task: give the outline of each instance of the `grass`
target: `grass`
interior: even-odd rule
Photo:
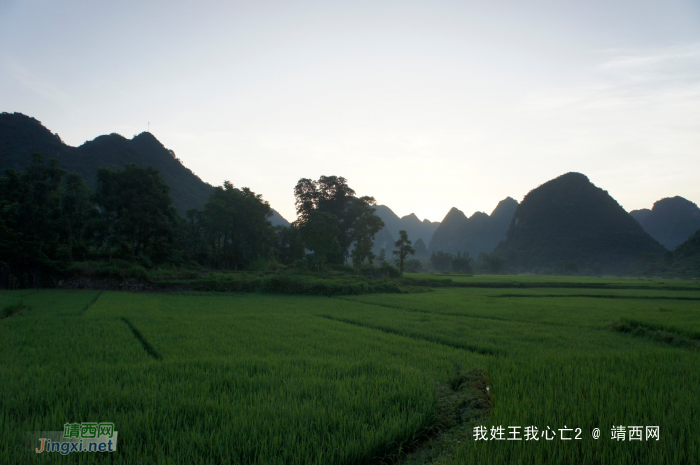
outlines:
[[[0,445],[0,463],[32,463],[46,461],[46,454],[39,456],[25,439],[25,431],[60,430],[65,422],[112,421],[119,432],[119,449],[114,455],[53,456],[55,462],[170,463],[254,463],[289,464],[442,463],[693,463],[700,454],[700,440],[694,429],[700,420],[697,390],[700,380],[698,352],[651,336],[662,331],[695,342],[700,331],[700,292],[690,284],[679,291],[659,282],[645,280],[642,288],[613,278],[608,283],[625,288],[560,288],[437,287],[429,293],[348,295],[337,297],[197,292],[163,294],[81,291],[0,291],[0,309],[21,303],[32,310],[0,320],[0,426],[4,440]],[[473,426],[498,427],[581,428],[581,441],[473,441]],[[660,426],[661,441],[619,442],[609,438],[614,425]],[[611,331],[613,320],[632,330]],[[600,428],[602,437],[594,441],[591,429]],[[520,277],[499,277],[503,283]]]
[[[14,303],[4,306],[0,311],[0,319],[8,318],[19,312],[25,308],[23,302],[18,302]]]

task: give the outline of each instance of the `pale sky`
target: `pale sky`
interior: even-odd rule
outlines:
[[[507,195],[520,201],[529,190],[570,170],[584,173],[628,210],[649,207],[660,198],[679,195],[700,204],[700,2],[696,0],[464,1],[251,1],[241,2],[0,0],[0,110],[33,116],[73,147],[100,135],[116,132],[128,138],[148,129],[202,179],[216,186],[226,180],[259,193],[289,221],[295,219],[293,189],[299,177],[344,176],[359,195],[371,195],[401,216],[412,213],[439,222],[451,207],[488,213]]]

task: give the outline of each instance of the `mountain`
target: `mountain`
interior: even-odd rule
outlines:
[[[510,197],[508,197],[500,202],[490,215],[479,211],[468,217],[455,207],[450,210],[433,235],[428,247],[429,251],[442,251],[455,254],[459,252],[468,252],[474,259],[482,252],[490,253],[504,238],[513,216],[513,214],[518,206],[518,202]]]
[[[646,220],[651,213],[651,209],[644,209],[634,210],[629,213],[637,222],[641,224],[642,222]]]
[[[700,208],[694,203],[680,196],[665,198],[656,202],[651,210],[647,209],[637,210],[630,212],[646,232],[668,249],[672,250],[684,242],[700,228]]]
[[[204,182],[190,170],[182,164],[173,151],[166,148],[149,132],[144,132],[129,140],[117,134],[103,135],[76,148],[63,143],[57,134],[52,133],[37,120],[20,113],[1,113],[0,118],[0,172],[9,169],[22,170],[28,166],[31,152],[40,152],[47,158],[57,158],[64,169],[80,174],[89,186],[93,187],[97,170],[102,166],[121,170],[127,163],[134,163],[141,166],[154,166],[170,187],[170,193],[174,204],[181,214],[192,208],[202,209],[213,188],[210,184]],[[272,225],[290,224],[273,209]]]
[[[593,185],[584,174],[577,173],[567,173],[548,182],[529,192],[517,208],[505,239],[493,252],[506,259],[507,265],[514,271],[560,272],[628,273],[631,264],[648,254],[659,256],[664,253],[664,247],[646,233],[638,223],[604,190]]]
[[[426,219],[422,221],[413,213],[400,218],[388,207],[383,205],[377,205],[375,212],[385,223],[385,228],[392,238],[398,238],[398,233],[401,229],[406,231],[410,240],[414,242],[418,239],[423,239],[424,243],[429,243],[434,232],[438,228],[439,222],[431,222]],[[393,250],[393,241],[390,249]]]
[[[672,252],[673,258],[670,274],[677,276],[691,276],[696,277],[700,276],[700,230],[697,230],[694,234]]]
[[[430,255],[426,246],[423,240],[420,238],[414,242],[413,246],[415,254],[411,257],[417,259],[428,258]]]

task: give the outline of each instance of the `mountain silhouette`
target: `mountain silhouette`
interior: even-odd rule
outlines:
[[[672,252],[673,261],[670,274],[677,276],[700,276],[700,230],[698,230]]]
[[[426,219],[422,221],[413,213],[400,218],[388,207],[384,205],[377,205],[375,213],[384,221],[386,230],[394,241],[398,238],[400,230],[405,230],[410,240],[414,242],[418,239],[422,239],[424,243],[429,243],[433,234],[438,227],[439,223],[430,221]],[[376,237],[388,237],[385,232],[380,231]],[[386,250],[393,250],[393,241],[391,248]]]
[[[505,239],[505,235],[517,206],[518,202],[509,196],[498,204],[490,216],[482,212],[475,212],[471,217],[467,217],[463,212],[453,207],[447,214],[434,234],[428,248],[431,251],[441,251],[455,254],[459,252],[468,252],[474,259],[482,252],[490,253],[501,241]]]
[[[604,190],[593,185],[585,175],[578,173],[567,173],[552,180],[529,192],[517,208],[505,239],[493,252],[506,259],[507,265],[514,271],[553,272],[586,272],[623,274],[628,273],[631,264],[648,254],[659,256],[664,253],[664,248],[655,240]]]
[[[58,135],[51,132],[36,119],[19,113],[1,113],[0,118],[0,171],[7,169],[23,170],[29,165],[31,152],[40,152],[47,158],[57,158],[64,169],[80,174],[89,186],[93,188],[97,171],[100,167],[108,167],[117,170],[123,169],[126,164],[134,163],[143,167],[153,166],[170,187],[170,194],[176,207],[181,214],[192,208],[202,209],[214,188],[203,181],[180,161],[172,150],[167,149],[149,132],[144,132],[130,139],[115,133],[98,137],[75,148],[63,143]],[[290,225],[273,209],[272,224]]]
[[[652,210],[647,209],[635,210],[630,213],[639,223],[645,231],[669,250],[673,250],[684,242],[700,228],[700,208],[694,203],[680,196],[669,198],[664,198],[654,203]]]

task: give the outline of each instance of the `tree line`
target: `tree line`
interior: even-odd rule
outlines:
[[[34,153],[29,166],[23,171],[7,170],[0,180],[0,283],[13,278],[19,286],[41,286],[73,262],[123,260],[149,267],[157,265],[194,266],[225,270],[243,270],[267,261],[320,272],[328,265],[341,265],[349,263],[358,268],[372,266],[376,257],[372,251],[375,235],[385,224],[375,213],[376,200],[372,197],[357,197],[344,177],[322,175],[318,180],[300,179],[294,189],[298,219],[289,227],[273,227],[269,220],[272,215],[271,207],[261,196],[246,188],[239,189],[227,181],[215,188],[201,210],[192,208],[182,217],[173,205],[168,186],[154,168],[130,164],[118,171],[103,167],[97,171],[94,189],[90,189],[79,175],[63,170],[56,159],[46,161],[42,154]],[[403,272],[407,256],[413,253],[410,241],[403,231],[394,252],[399,270]]]

